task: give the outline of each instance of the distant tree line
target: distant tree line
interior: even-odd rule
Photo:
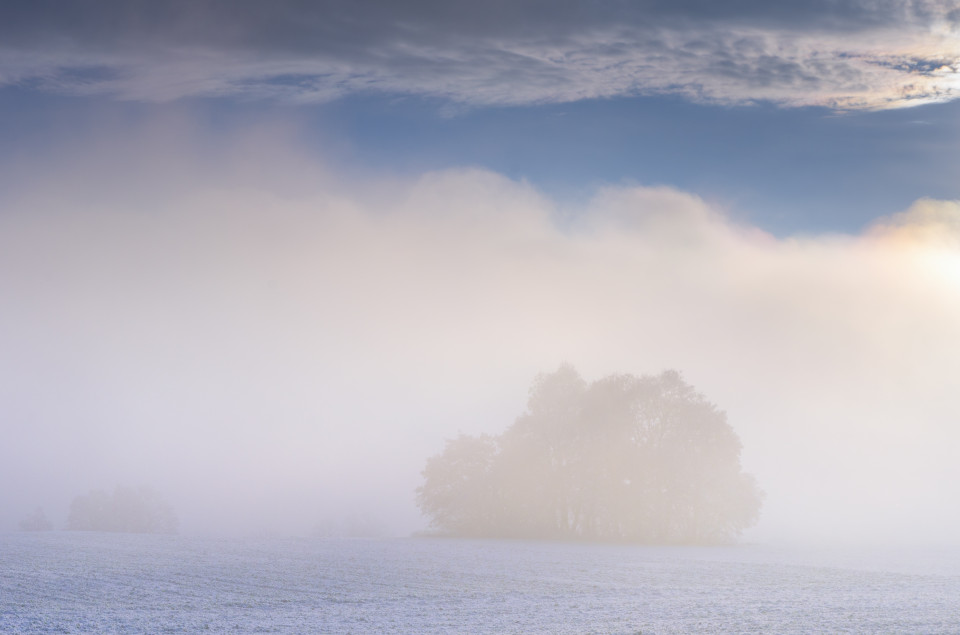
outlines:
[[[443,452],[427,460],[416,501],[435,529],[450,535],[602,540],[668,544],[724,543],[732,540],[757,521],[763,496],[754,479],[740,469],[741,442],[722,412],[672,370],[653,376],[611,375],[588,385],[572,367],[564,366],[554,373],[538,376],[530,390],[527,410],[501,435],[460,436],[448,441]]]
[[[33,512],[20,521],[19,525],[20,531],[47,531],[52,530],[53,526],[47,517],[44,511],[41,507],[37,507]]]
[[[137,533],[176,533],[178,529],[178,520],[173,510],[157,492],[147,487],[132,488],[118,487],[111,493],[101,490],[93,490],[86,495],[76,496],[71,505],[65,527],[69,530],[122,532]]]

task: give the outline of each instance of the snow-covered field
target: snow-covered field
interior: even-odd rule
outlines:
[[[290,539],[222,540],[167,536],[53,532],[0,534],[0,633],[187,632],[481,632],[502,633],[827,632],[935,633],[960,631],[960,554],[956,551],[811,550],[748,546],[720,548],[673,548],[427,539],[357,540]]]

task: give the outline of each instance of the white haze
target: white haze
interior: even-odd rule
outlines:
[[[521,412],[532,376],[570,361],[590,380],[612,372],[650,373],[674,367],[725,411],[744,444],[743,463],[768,494],[753,540],[952,541],[960,528],[960,470],[954,457],[960,419],[960,204],[925,200],[856,236],[828,235],[775,238],[691,194],[664,187],[602,187],[588,204],[572,209],[524,184],[480,169],[456,169],[409,178],[339,176],[270,127],[238,135],[230,142],[191,139],[195,128],[169,123],[84,137],[3,167],[19,184],[7,184],[0,205],[0,475],[0,525],[10,527],[39,504],[60,524],[73,495],[121,484],[151,484],[174,504],[185,532],[306,532],[318,524],[356,513],[379,518],[398,534],[423,527],[412,498],[424,461],[459,431],[499,433]]]

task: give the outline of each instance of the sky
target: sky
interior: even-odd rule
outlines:
[[[743,442],[743,463],[767,493],[763,516],[746,540],[950,542],[960,533],[960,471],[951,452],[960,439],[955,380],[960,374],[960,101],[960,3],[928,0],[484,2],[10,2],[0,4],[0,428],[0,527],[11,527],[40,504],[60,524],[73,497],[95,488],[149,483],[178,509],[183,532],[300,532],[350,513],[378,517],[397,534],[424,527],[412,498],[425,460],[457,433],[500,433],[522,412],[533,376],[571,362],[589,381],[617,371],[644,375],[673,367],[724,411]]]

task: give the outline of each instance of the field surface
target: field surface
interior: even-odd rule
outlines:
[[[749,545],[719,548],[680,548],[428,539],[349,540],[295,539],[217,540],[190,537],[54,532],[0,534],[0,633],[184,632],[359,633],[405,632],[566,633],[816,632],[917,633],[960,632],[960,552],[945,550],[906,551],[789,549]]]

